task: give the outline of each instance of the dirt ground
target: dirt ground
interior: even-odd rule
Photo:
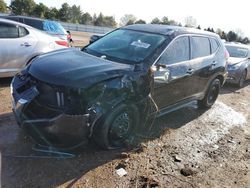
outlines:
[[[74,151],[75,157],[71,158],[56,157],[53,155],[48,155],[32,150],[34,143],[20,130],[15,121],[11,112],[10,83],[10,79],[0,79],[0,147],[1,187],[73,187],[194,187],[250,187],[250,130],[249,126],[250,118],[250,82],[247,82],[242,90],[232,86],[225,86],[222,90],[218,100],[214,106],[208,110],[201,110],[197,109],[195,104],[186,107],[156,120],[150,133],[146,135],[139,135],[143,140],[140,146],[129,150],[121,150],[103,151],[96,147],[93,143]],[[116,170],[123,167],[127,173],[124,177],[119,177]]]

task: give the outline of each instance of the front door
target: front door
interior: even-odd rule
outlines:
[[[176,103],[181,101],[189,97],[192,92],[192,80],[190,79],[192,74],[193,73],[189,63],[190,57],[190,44],[188,35],[183,37],[180,37],[171,42],[163,54],[153,67],[154,73],[154,87],[153,98],[156,103],[160,109]]]

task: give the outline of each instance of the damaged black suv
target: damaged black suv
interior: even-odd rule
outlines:
[[[80,50],[72,49],[61,50],[41,55],[33,60],[25,69],[14,77],[11,86],[13,101],[13,112],[18,123],[38,144],[68,148],[84,143],[91,137],[103,148],[116,148],[124,145],[132,133],[146,124],[151,119],[183,106],[197,99],[199,107],[211,107],[217,99],[220,88],[224,83],[227,74],[225,49],[218,35],[212,33],[194,29],[162,25],[139,24],[124,27],[116,30],[104,36]]]

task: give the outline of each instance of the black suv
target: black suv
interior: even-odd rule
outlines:
[[[123,146],[131,134],[143,126],[152,117],[156,117],[183,106],[194,100],[198,100],[198,107],[211,107],[216,100],[220,89],[224,82],[227,74],[226,67],[226,51],[218,35],[200,30],[172,26],[139,24],[124,27],[111,32],[85,47],[81,51],[74,49],[67,49],[42,55],[33,60],[29,66],[12,79],[13,110],[18,124],[22,127],[40,144],[61,147],[70,147],[86,141],[91,137],[103,148],[114,148]]]

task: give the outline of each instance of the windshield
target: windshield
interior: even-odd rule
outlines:
[[[230,57],[244,58],[247,57],[248,53],[248,49],[234,46],[226,46],[227,51],[228,50]]]
[[[83,49],[84,51],[93,55],[111,60],[114,60],[123,63],[139,63],[143,61],[153,53],[157,49],[161,46],[166,39],[166,37],[162,35],[142,32],[122,29],[113,32],[101,38],[87,47],[87,48]]]
[[[54,34],[65,35],[66,33],[65,29],[60,25],[62,24],[53,21],[45,20],[43,23],[43,30],[44,30],[48,32],[53,34],[54,32]]]

